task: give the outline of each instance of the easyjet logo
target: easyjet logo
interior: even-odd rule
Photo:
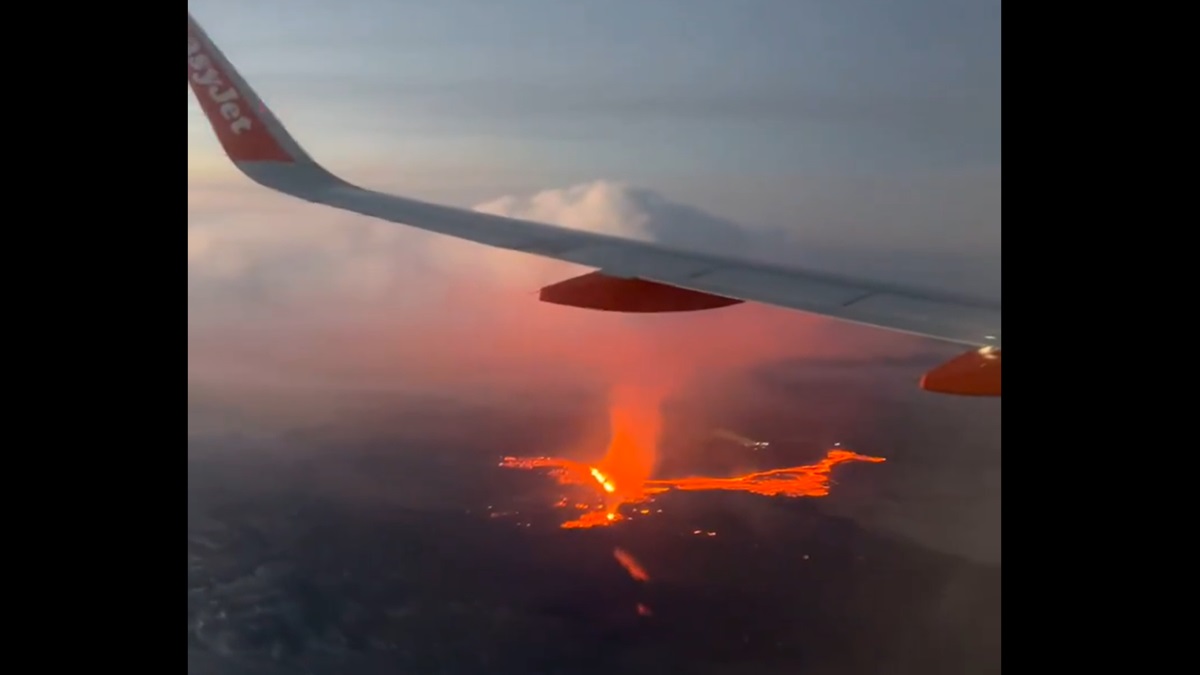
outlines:
[[[236,89],[222,80],[221,76],[214,66],[211,57],[204,53],[200,42],[189,35],[188,44],[188,62],[190,71],[190,79],[197,85],[199,90],[207,93],[209,99],[218,106],[217,109],[222,117],[228,124],[229,129],[235,134],[240,134],[251,129],[253,124],[250,118],[244,115],[242,108],[239,104],[240,96]]]

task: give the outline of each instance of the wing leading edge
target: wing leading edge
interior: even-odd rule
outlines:
[[[923,387],[948,393],[999,395],[1000,306],[962,297],[665,247],[652,243],[476,212],[382,193],[354,186],[321,167],[303,150],[189,13],[188,22],[188,80],[226,154],[243,174],[263,186],[311,202],[496,247],[557,259],[597,269],[588,279],[592,294],[577,306],[606,308],[595,299],[596,282],[610,279],[612,289],[601,287],[604,297],[629,293],[631,281],[655,287],[650,310],[642,300],[617,311],[663,311],[661,299],[692,292],[679,310],[721,307],[741,301],[754,301],[984,349],[987,364],[996,366],[995,384],[982,391],[976,385],[955,392],[956,385],[940,385],[926,377]],[[562,298],[564,288],[575,286],[566,282],[547,288]]]

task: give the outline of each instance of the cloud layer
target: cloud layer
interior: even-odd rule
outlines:
[[[620,315],[547,305],[536,300],[539,287],[585,271],[572,265],[501,250],[286,200],[244,197],[239,191],[216,189],[189,194],[189,371],[194,378],[282,378],[348,386],[429,385],[528,386],[640,379],[658,386],[679,386],[692,375],[732,370],[776,358],[856,356],[867,353],[906,353],[914,349],[915,340],[763,306],[749,305],[702,313],[653,316]],[[688,247],[752,255],[785,240],[775,235],[748,234],[744,227],[670,200],[654,192],[607,180],[520,196],[507,196],[477,205],[477,210]],[[254,214],[234,220],[213,215],[233,211]]]

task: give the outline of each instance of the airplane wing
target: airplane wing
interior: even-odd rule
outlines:
[[[542,288],[541,299],[552,303],[618,312],[661,312],[712,309],[750,300],[887,329],[920,335],[976,348],[925,377],[925,389],[968,395],[999,395],[1000,306],[960,297],[673,248],[652,243],[482,213],[377,192],[352,185],[318,165],[291,136],[189,13],[188,22],[188,77],[190,85],[227,155],[242,173],[263,186],[312,202],[496,247],[543,256],[593,268],[597,271]],[[980,374],[989,373],[981,385]]]

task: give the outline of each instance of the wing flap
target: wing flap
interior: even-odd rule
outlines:
[[[989,309],[958,305],[949,305],[944,302],[892,293],[881,293],[869,296],[844,308],[842,316],[851,320],[868,321],[883,321],[939,333],[960,331],[972,337],[981,346],[994,346],[999,344],[999,312],[994,312]]]
[[[673,284],[696,277],[714,269],[713,263],[672,252],[662,252],[649,248],[639,248],[637,255],[630,255],[629,245],[643,243],[632,240],[618,240],[612,243],[595,244],[564,252],[560,257],[575,263],[603,269],[608,275],[632,278],[651,279],[661,283]]]
[[[790,273],[762,270],[740,266],[725,266],[706,273],[688,282],[691,287],[719,294],[752,294],[762,302],[787,306],[789,302],[797,302],[803,305],[806,311],[819,311],[832,310],[852,302],[871,292],[867,289],[817,280],[803,280]]]

